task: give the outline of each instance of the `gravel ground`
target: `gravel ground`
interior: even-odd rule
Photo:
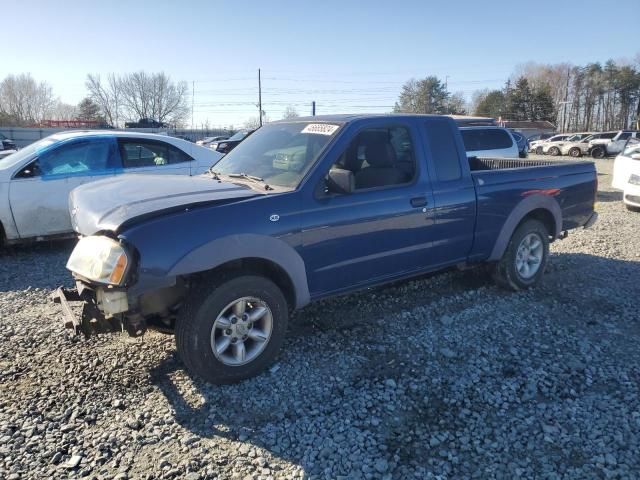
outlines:
[[[640,297],[640,213],[627,212],[610,186],[611,160],[598,161],[600,221],[590,230],[573,232],[566,240],[554,243],[545,281],[537,290],[515,294],[498,289],[480,275],[458,271],[317,303],[296,314],[280,360],[269,372],[238,385],[218,387],[191,380],[176,357],[173,338],[153,333],[135,341],[119,335],[72,341],[61,329],[59,308],[47,299],[55,286],[70,283],[64,264],[73,244],[59,243],[13,250],[0,256],[0,478],[184,478],[188,479],[357,478],[639,478],[640,472],[640,367],[638,301]]]

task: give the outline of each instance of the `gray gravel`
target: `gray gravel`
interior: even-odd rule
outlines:
[[[590,230],[572,233],[567,240],[555,243],[543,286],[518,294],[502,291],[474,272],[453,272],[315,304],[296,314],[280,360],[269,372],[236,386],[215,387],[191,380],[176,357],[173,338],[152,333],[139,340],[109,335],[87,341],[67,338],[59,323],[59,308],[47,299],[53,288],[70,280],[63,266],[73,244],[62,243],[17,249],[0,256],[0,478],[211,478],[254,479],[287,478],[349,479],[434,478],[638,478],[640,474],[640,336],[638,306],[640,294],[640,214],[627,212],[610,186],[611,160],[600,161],[600,221]]]

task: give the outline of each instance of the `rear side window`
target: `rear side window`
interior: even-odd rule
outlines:
[[[119,142],[121,155],[124,168],[134,168],[156,166],[162,166],[190,161],[191,157],[181,150],[167,143],[150,140],[120,139]]]
[[[460,179],[462,175],[461,168],[459,161],[459,155],[453,130],[448,122],[436,120],[431,120],[426,122],[425,129],[427,138],[438,180],[443,181],[450,181]]]
[[[461,130],[461,132],[466,151],[494,150],[511,148],[514,145],[512,139],[506,131],[499,129],[470,129],[466,130]]]

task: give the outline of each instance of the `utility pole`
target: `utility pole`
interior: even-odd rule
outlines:
[[[262,124],[262,109],[261,88],[261,71],[262,70],[258,69],[258,77],[259,97],[258,101],[259,115],[259,125],[261,128]]]
[[[562,133],[565,133],[565,127],[567,104],[569,103],[568,100],[570,73],[570,67],[568,67],[567,72],[567,77],[565,93],[564,106],[563,112],[562,127]]]
[[[315,116],[316,114],[316,102],[314,101],[312,101],[312,116]]]
[[[195,81],[192,81],[192,99],[191,126],[192,131],[194,128],[194,108],[195,88]]]

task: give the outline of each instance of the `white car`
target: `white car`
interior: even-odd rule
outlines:
[[[560,135],[555,135],[546,139],[541,140],[537,140],[530,142],[529,147],[529,151],[538,154],[543,154],[543,150],[544,146],[547,142],[552,142],[563,141],[567,139],[567,138],[572,135],[568,134],[558,134]]]
[[[576,133],[569,136],[562,140],[554,140],[550,139],[542,145],[542,153],[546,155],[558,156],[561,155],[563,144],[571,142],[578,142],[588,137],[592,136],[592,132],[586,132],[584,133]]]
[[[506,158],[519,158],[519,152],[517,143],[508,129],[502,127],[492,126],[475,126],[471,127],[461,127],[460,130],[467,155],[469,157]]]
[[[175,137],[145,133],[95,130],[67,132],[54,134],[0,159],[0,245],[72,235],[72,228],[68,205],[68,195],[73,188],[86,183],[125,173],[194,175],[204,173],[223,156],[219,153]]]
[[[599,159],[608,156],[613,156],[622,152],[628,140],[638,138],[639,131],[625,130],[620,130],[612,139],[598,139],[590,141],[589,145],[591,156]]]
[[[640,139],[634,138],[628,141],[623,151],[615,159],[614,164],[612,186],[615,188],[623,191],[623,201],[629,210],[640,210]]]

